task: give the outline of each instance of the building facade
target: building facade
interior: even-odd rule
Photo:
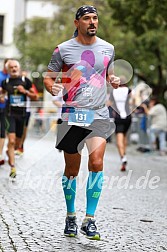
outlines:
[[[14,44],[14,39],[13,35],[15,27],[16,27],[22,22],[28,19],[35,17],[35,16],[50,17],[58,10],[56,6],[51,3],[51,1],[45,0],[6,0],[1,2],[0,9],[0,68],[2,68],[2,66],[4,58],[19,58],[19,53],[15,45]]]

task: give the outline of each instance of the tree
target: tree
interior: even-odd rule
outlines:
[[[52,19],[41,18],[37,17],[26,21],[22,23],[15,29],[14,36],[15,43],[21,54],[21,59],[22,66],[27,68],[27,67],[31,70],[37,70],[39,65],[47,66],[48,62],[49,62],[50,56],[54,49],[56,42],[57,44],[56,38],[60,36],[59,35],[60,28],[56,22],[55,21],[54,23]]]
[[[40,75],[40,77],[34,80],[36,82],[39,89],[43,89],[43,82],[42,73],[47,70],[47,66],[50,60],[51,55],[53,51],[57,44],[58,44],[62,41],[61,38],[63,39],[62,32],[63,26],[62,22],[58,18],[60,17],[55,17],[54,19],[50,19],[46,18],[37,17],[27,20],[22,23],[15,29],[14,34],[14,38],[15,44],[19,51],[21,55],[20,62],[23,69],[28,70],[32,72],[38,72]]]
[[[159,1],[153,0],[120,0],[122,1],[114,0],[108,0],[109,5],[112,11],[112,17],[115,21],[115,26],[116,24],[121,30],[123,35],[122,39],[124,46],[124,51],[120,44],[120,47],[122,56],[128,56],[130,62],[137,71],[138,76],[144,80],[150,85],[154,88],[154,92],[159,94],[159,96],[163,96],[164,91],[166,90],[167,70],[166,61],[167,55],[167,51],[166,47],[167,43],[167,27],[166,16],[167,2],[164,0]],[[132,41],[130,44],[125,43],[126,39],[129,40],[131,35]]]

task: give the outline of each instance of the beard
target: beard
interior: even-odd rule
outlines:
[[[87,35],[93,37],[91,36],[95,36],[96,35],[96,31],[93,32],[87,31]]]
[[[95,36],[97,32],[96,27],[95,29],[94,25],[93,25],[89,27],[87,31],[87,35],[90,36]],[[94,29],[94,31],[89,30],[91,29]]]
[[[87,31],[87,35],[90,36],[95,36],[97,32],[96,27],[95,28],[94,24],[91,24],[88,29]],[[94,29],[94,31],[91,31],[91,29]]]

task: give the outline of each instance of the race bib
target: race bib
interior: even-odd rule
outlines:
[[[24,96],[22,95],[10,95],[10,105],[13,106],[20,106],[18,107],[24,106]]]
[[[93,122],[94,118],[94,112],[93,110],[83,109],[79,109],[75,108],[71,113],[69,113],[68,121],[68,125],[84,126],[88,126]]]

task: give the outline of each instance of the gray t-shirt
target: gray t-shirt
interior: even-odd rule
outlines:
[[[114,59],[114,47],[109,43],[103,40],[96,36],[96,42],[91,45],[83,45],[77,42],[76,38],[73,38],[57,46],[54,51],[52,57],[48,66],[48,69],[55,72],[62,72],[62,80],[64,87],[63,93],[63,97],[64,101],[67,106],[76,107],[87,108],[95,110],[95,118],[108,118],[109,116],[107,107],[105,106],[106,102],[107,87],[106,84],[106,76],[109,66],[113,63]]]

